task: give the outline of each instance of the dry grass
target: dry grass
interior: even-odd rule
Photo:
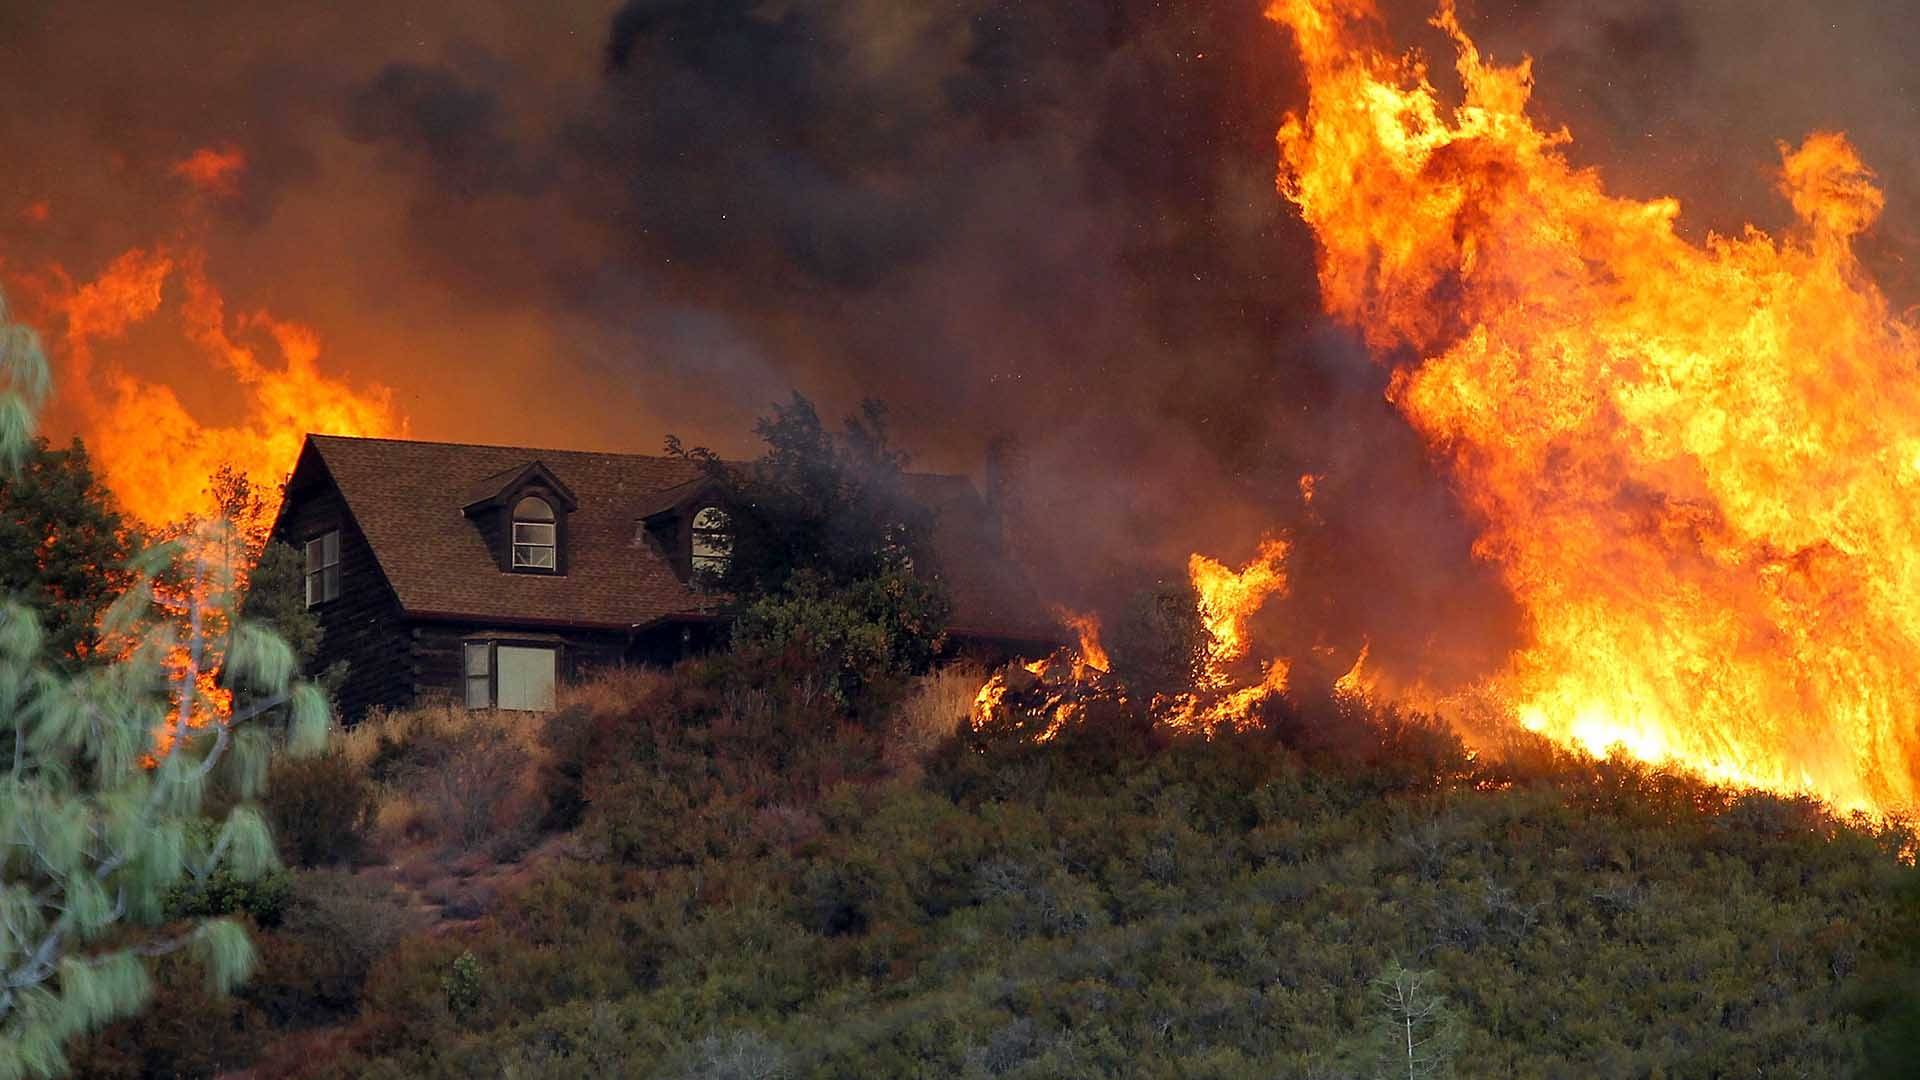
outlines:
[[[495,732],[504,732],[512,743],[535,757],[541,752],[540,735],[546,721],[546,713],[491,710],[471,710],[452,704],[436,704],[394,712],[377,710],[367,716],[361,723],[337,735],[341,749],[356,766],[366,770],[385,746],[431,741],[462,742]]]
[[[967,721],[986,674],[973,664],[959,663],[940,669],[920,678],[915,691],[897,706],[886,754],[889,764],[898,767],[919,761],[943,740],[953,735]]]
[[[619,667],[601,670],[588,679],[562,686],[558,691],[556,704],[558,709],[581,707],[596,716],[611,716],[626,712],[664,690],[672,682],[667,670],[648,667]]]

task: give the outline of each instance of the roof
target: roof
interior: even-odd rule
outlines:
[[[666,554],[649,541],[641,520],[683,503],[704,480],[698,463],[672,457],[321,435],[309,435],[302,465],[312,453],[330,474],[405,611],[412,616],[623,629],[670,619],[711,615],[714,601],[683,583]],[[1041,640],[1059,637],[1020,574],[997,552],[985,504],[966,477],[910,473],[909,490],[936,514],[934,551],[954,602],[953,629],[965,635]],[[496,490],[536,461],[568,490],[577,504],[567,518],[567,565],[563,575],[505,573],[464,509],[479,491]]]

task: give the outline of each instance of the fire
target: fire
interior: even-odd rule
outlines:
[[[1625,752],[1742,784],[1821,795],[1841,808],[1890,809],[1914,804],[1920,779],[1920,493],[1920,326],[1894,313],[1852,250],[1884,205],[1871,173],[1842,135],[1821,132],[1782,152],[1780,187],[1799,224],[1780,238],[1753,229],[1695,244],[1675,233],[1678,202],[1610,196],[1598,173],[1568,164],[1566,131],[1542,131],[1527,114],[1531,62],[1505,68],[1484,60],[1447,2],[1433,20],[1454,42],[1465,100],[1444,107],[1419,59],[1392,57],[1367,44],[1381,35],[1370,0],[1278,0],[1268,14],[1292,30],[1310,82],[1310,106],[1279,129],[1280,187],[1317,235],[1323,306],[1358,328],[1378,354],[1408,349],[1420,359],[1395,373],[1390,397],[1451,468],[1462,495],[1484,525],[1477,553],[1494,562],[1530,620],[1530,638],[1486,687],[1528,727],[1595,753]]]
[[[231,316],[198,251],[155,248],[126,251],[93,280],[76,285],[60,267],[48,271],[45,303],[65,329],[55,354],[60,388],[107,486],[131,516],[153,527],[207,514],[206,481],[224,463],[244,472],[256,490],[274,492],[292,465],[305,434],[311,431],[359,435],[393,435],[405,430],[383,386],[357,388],[320,370],[320,339],[312,329],[262,312]],[[148,378],[126,366],[101,364],[98,348],[121,341],[135,327],[160,316],[174,294],[186,344],[209,376],[222,377],[232,386],[236,408],[216,423],[193,416],[169,383]]]
[[[1088,671],[1107,672],[1111,670],[1111,661],[1100,639],[1100,621],[1095,614],[1075,612],[1064,608],[1056,608],[1055,615],[1065,627],[1073,631],[1077,639],[1073,660],[1075,678],[1083,677]]]
[[[1024,714],[1040,718],[1040,725],[1033,733],[1034,741],[1046,741],[1056,736],[1062,726],[1084,714],[1083,695],[1107,692],[1110,687],[1107,675],[1112,663],[1100,640],[1100,622],[1096,615],[1056,606],[1054,616],[1077,637],[1076,645],[1039,659],[1010,664],[989,676],[976,695],[970,718],[971,729],[977,731],[1011,722],[1016,713],[1008,700],[1012,695]]]
[[[171,166],[170,173],[174,176],[185,180],[201,192],[218,197],[230,197],[238,193],[240,180],[249,164],[245,151],[233,146],[202,148]]]
[[[1269,597],[1285,593],[1287,586],[1285,563],[1289,545],[1281,539],[1262,540],[1255,558],[1237,572],[1202,554],[1193,554],[1189,560],[1189,576],[1199,597],[1199,614],[1211,634],[1204,685],[1209,689],[1224,686],[1228,678],[1226,667],[1242,659],[1248,651],[1247,622]]]

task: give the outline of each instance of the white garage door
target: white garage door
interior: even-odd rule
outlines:
[[[498,681],[497,707],[501,709],[545,711],[553,709],[556,677],[556,650],[549,648],[501,645],[497,647]]]

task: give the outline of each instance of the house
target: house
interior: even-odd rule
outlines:
[[[289,480],[271,536],[306,553],[306,598],[323,628],[317,670],[344,659],[349,667],[336,701],[344,717],[436,700],[510,709],[549,708],[557,684],[598,667],[628,663],[664,663],[714,642],[725,629],[718,602],[696,586],[694,568],[723,557],[725,518],[713,505],[717,492],[695,463],[673,457],[309,435]],[[950,648],[994,658],[1045,651],[1058,643],[1058,632],[1001,550],[991,508],[966,477],[913,473],[909,490],[937,515],[933,546],[954,603]]]

